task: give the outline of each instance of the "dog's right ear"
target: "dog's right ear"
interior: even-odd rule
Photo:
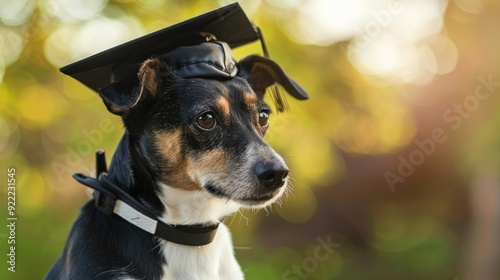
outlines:
[[[162,80],[170,76],[170,70],[164,62],[157,58],[152,58],[145,61],[141,66],[137,75],[137,77],[133,76],[128,79],[123,79],[103,89],[99,90],[99,94],[107,108],[111,113],[122,116],[126,114],[135,108],[141,103],[154,100],[158,92],[162,87]]]

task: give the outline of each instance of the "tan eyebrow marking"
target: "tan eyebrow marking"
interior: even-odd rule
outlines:
[[[221,97],[217,99],[216,103],[216,107],[227,117],[231,116],[230,115],[230,105],[229,103],[225,98]]]
[[[252,106],[256,104],[258,101],[258,99],[256,95],[251,93],[244,93],[244,101],[248,106]]]

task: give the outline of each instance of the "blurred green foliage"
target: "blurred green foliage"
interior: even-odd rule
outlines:
[[[289,99],[292,110],[285,114],[273,115],[267,140],[289,163],[292,175],[293,193],[269,211],[244,211],[226,220],[232,229],[237,256],[248,279],[457,279],[495,279],[476,275],[500,275],[497,267],[477,265],[478,256],[486,258],[485,263],[499,261],[498,219],[499,191],[496,174],[499,164],[498,82],[500,78],[500,40],[496,29],[500,23],[500,9],[498,1],[399,1],[399,8],[390,8],[392,1],[350,1],[296,0],[263,0],[259,1],[240,1],[252,20],[263,30],[271,55],[312,97],[307,103]],[[69,230],[81,206],[89,197],[87,192],[70,177],[73,172],[93,173],[93,151],[103,147],[111,155],[123,132],[119,118],[108,113],[95,93],[58,71],[59,67],[125,41],[219,7],[227,1],[124,0],[62,1],[56,0],[0,1],[0,132],[1,186],[6,180],[8,166],[17,170],[17,270],[15,274],[6,270],[6,231],[0,230],[1,260],[0,279],[40,279],[61,252]],[[317,258],[318,238],[333,240],[339,246],[324,259]],[[250,53],[261,53],[259,43],[234,50],[238,59]],[[490,95],[484,99],[473,98],[481,84],[483,92],[489,88],[477,77],[492,80]],[[447,137],[444,143],[428,142],[436,128],[442,129]],[[365,21],[348,21],[359,16],[354,6],[364,11]],[[7,201],[7,189],[2,187],[0,201]],[[427,143],[428,154],[417,144],[416,140]],[[87,136],[97,129],[102,136],[97,139]],[[388,172],[398,177],[396,181],[387,181]],[[7,213],[1,209],[0,220],[6,221]],[[103,121],[107,129],[98,130]]]

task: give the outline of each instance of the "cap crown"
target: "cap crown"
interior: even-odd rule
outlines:
[[[149,58],[157,56],[163,56],[179,66],[176,71],[181,76],[201,75],[205,77],[234,77],[236,69],[234,65],[235,61],[230,49],[255,41],[260,38],[258,30],[249,20],[237,2],[207,13],[127,42],[68,65],[61,68],[60,71],[78,80],[96,92],[119,80],[126,79],[137,75],[141,62]],[[188,62],[195,62],[191,66]],[[213,41],[214,37],[219,41]]]

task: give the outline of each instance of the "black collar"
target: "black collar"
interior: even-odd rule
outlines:
[[[93,195],[95,202],[95,206],[102,212],[109,215],[116,214],[132,224],[146,231],[167,241],[183,245],[194,246],[201,246],[206,245],[212,242],[215,236],[219,224],[203,225],[178,225],[166,224],[156,219],[156,215],[150,211],[129,194],[117,186],[108,179],[106,172],[98,172],[99,175],[97,179],[76,172],[72,177],[80,183],[94,189]]]

